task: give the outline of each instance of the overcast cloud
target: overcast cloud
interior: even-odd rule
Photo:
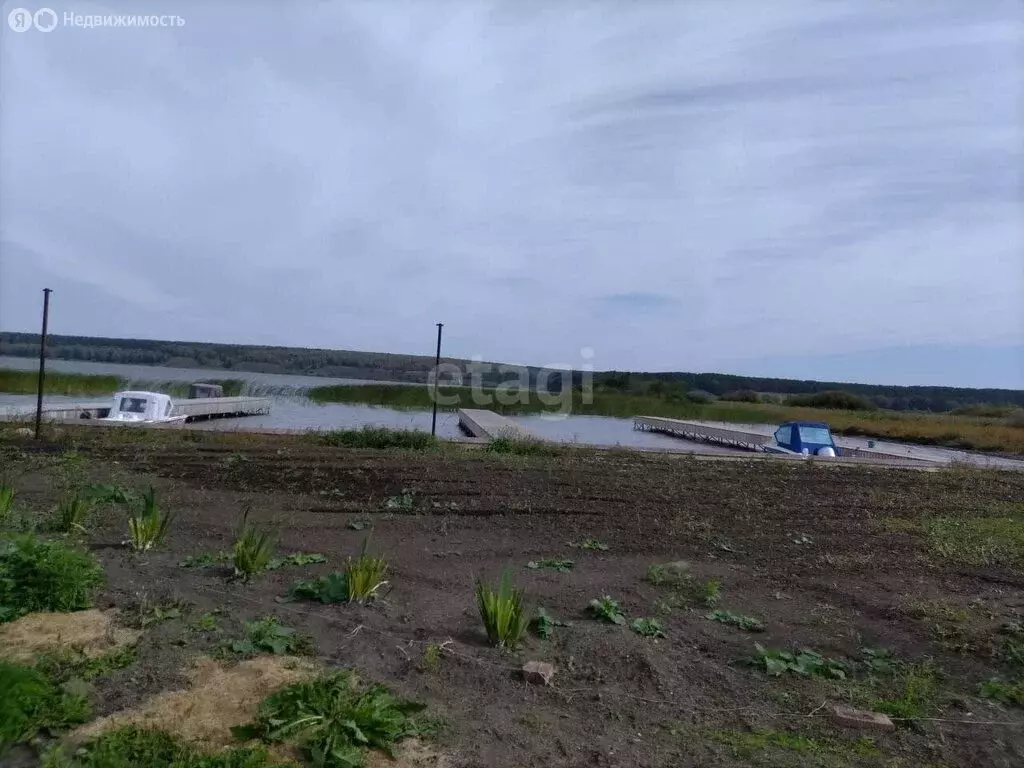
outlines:
[[[58,14],[177,13],[183,27],[2,31],[0,59],[0,329],[35,330],[42,286],[54,287],[53,332],[431,353],[436,321],[446,322],[445,354],[535,364],[582,364],[581,348],[592,348],[597,369],[704,370],[880,382],[1024,387],[1024,223],[1022,219],[1024,11],[1017,0],[611,2],[168,2],[50,4]]]

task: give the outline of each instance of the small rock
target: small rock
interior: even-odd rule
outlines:
[[[832,711],[834,721],[838,724],[849,727],[891,731],[895,727],[893,721],[885,714],[835,704]]]
[[[527,682],[540,685],[550,685],[550,682],[554,675],[555,670],[552,664],[545,662],[531,661],[524,664],[522,670],[523,676]]]

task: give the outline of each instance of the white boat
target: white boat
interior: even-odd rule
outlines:
[[[108,415],[99,419],[99,421],[129,424],[149,424],[182,423],[187,419],[187,415],[174,415],[174,406],[169,396],[165,394],[141,391],[121,391],[114,394],[112,405]]]

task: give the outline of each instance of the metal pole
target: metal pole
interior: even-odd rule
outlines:
[[[46,343],[48,323],[48,316],[49,300],[52,289],[44,288],[44,299],[41,336],[40,343],[39,369],[37,387],[37,404],[35,422],[35,439],[40,439],[45,373],[45,359]]]
[[[437,323],[437,345],[435,361],[433,397],[433,405],[431,431],[432,436],[436,436],[437,399],[438,381],[441,350],[441,344],[443,323]]]

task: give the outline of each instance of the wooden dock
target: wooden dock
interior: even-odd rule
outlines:
[[[641,416],[636,416],[634,420],[634,429],[663,433],[689,440],[722,444],[759,452],[773,439],[770,433],[763,433],[668,418]],[[946,463],[940,459],[931,459],[921,456],[906,456],[883,450],[871,450],[846,444],[841,438],[834,438],[841,458],[854,460],[858,459],[910,466],[934,465]]]
[[[698,422],[693,422],[661,417],[638,416],[634,418],[634,429],[662,433],[690,440],[715,443],[756,451],[761,451],[768,442],[772,439],[770,435],[712,426]]]
[[[268,414],[271,407],[270,398],[252,397],[220,397],[173,400],[172,415],[185,415],[188,422],[220,418],[228,418]],[[111,404],[110,400],[102,402],[66,403],[43,405],[43,418],[47,421],[71,421],[100,419],[109,415]],[[13,421],[22,421],[34,419],[35,409],[12,412],[0,416],[0,420]]]
[[[489,410],[481,409],[459,409],[458,414],[460,427],[471,437],[488,440],[498,437],[509,436],[516,438],[536,438],[532,434],[520,427],[508,418]]]

